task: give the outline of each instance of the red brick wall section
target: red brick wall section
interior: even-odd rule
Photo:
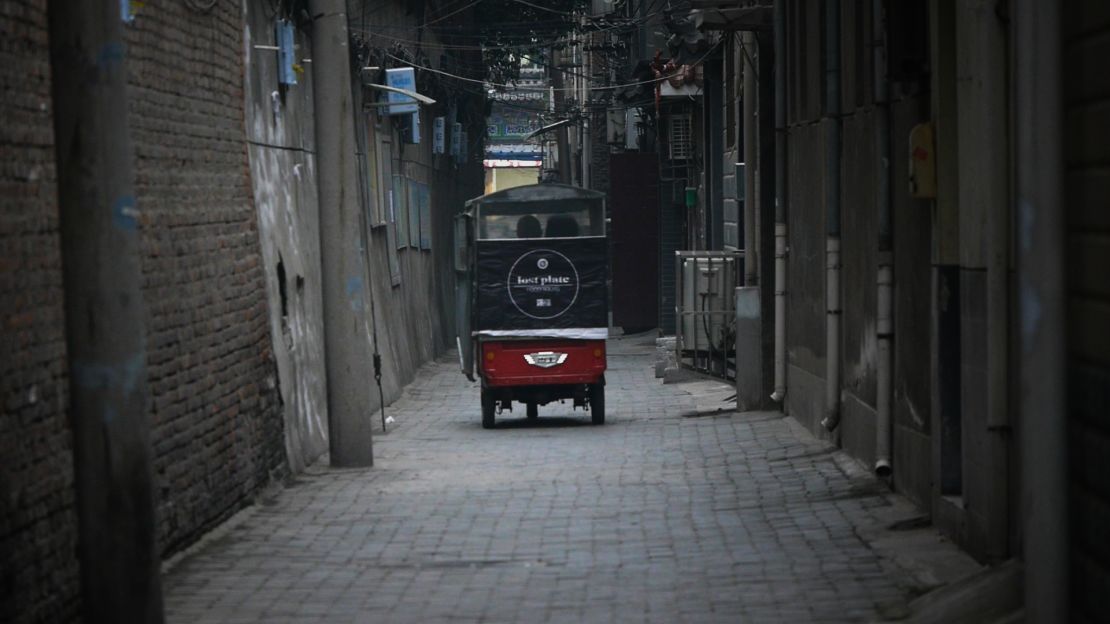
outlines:
[[[67,401],[62,280],[54,163],[49,57],[45,0],[17,0],[0,3],[0,159],[0,451],[0,621],[18,619],[27,621],[72,619],[77,609],[78,569],[74,558],[76,518],[74,512],[72,445],[65,412]]]
[[[144,294],[147,306],[148,370],[160,522],[159,539],[165,555],[179,549],[240,508],[285,467],[281,413],[275,385],[255,210],[252,203],[243,124],[241,13],[237,2],[219,1],[209,13],[194,13],[186,2],[147,3],[126,30],[131,77],[130,110],[138,204],[142,214]],[[72,442],[68,424],[63,297],[53,144],[46,0],[9,0],[0,4],[0,206],[0,575],[0,621],[69,621],[79,617],[79,582],[76,558]]]
[[[152,402],[156,481],[161,502],[159,536],[165,554],[179,549],[243,506],[285,464],[281,414],[272,357],[258,229],[251,191],[244,128],[242,19],[240,3],[220,1],[208,12],[194,11],[187,2],[147,3],[125,31],[129,48],[131,130],[136,154],[136,195],[142,215],[144,292],[148,309],[148,373]]]

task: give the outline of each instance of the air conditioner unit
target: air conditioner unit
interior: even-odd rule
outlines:
[[[737,270],[735,257],[711,258],[700,257],[682,259],[682,349],[701,351],[726,351],[734,346],[733,326],[735,305],[734,298]]]
[[[687,160],[693,157],[692,134],[692,116],[688,114],[673,115],[669,118],[668,131],[669,160]]]

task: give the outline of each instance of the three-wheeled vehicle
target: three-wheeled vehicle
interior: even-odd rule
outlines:
[[[481,381],[482,426],[493,428],[497,412],[511,410],[514,402],[525,404],[528,419],[537,418],[539,406],[568,400],[588,411],[594,424],[605,423],[606,340],[608,333],[608,258],[604,193],[561,184],[538,184],[502,190],[470,200],[456,220],[457,336],[462,372],[473,381],[475,370]]]

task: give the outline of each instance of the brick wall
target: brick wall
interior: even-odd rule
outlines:
[[[272,360],[264,278],[245,142],[241,10],[237,3],[218,2],[210,12],[196,12],[183,3],[148,4],[126,29],[130,74],[130,123],[135,148],[136,194],[142,215],[144,292],[147,304],[148,369],[160,524],[159,537],[164,554],[177,550],[238,509],[285,464],[281,415]]]
[[[0,402],[0,615],[0,619],[61,620],[72,618],[77,608],[78,571],[74,555],[76,545],[71,437],[66,419],[67,392],[61,263],[56,197],[46,0],[7,1],[0,6],[0,117],[5,121],[0,126]]]
[[[245,149],[241,13],[237,3],[219,2],[210,13],[195,13],[184,3],[147,4],[126,31],[130,77],[130,122],[135,154],[136,192],[142,217],[144,294],[147,307],[148,371],[160,524],[158,534],[164,555],[179,549],[244,505],[285,465],[281,413],[275,385],[257,229]],[[24,0],[0,4],[0,110],[6,123],[0,126],[0,403],[0,621],[63,621],[75,619],[79,611],[71,437],[66,417],[67,399],[63,297],[54,161],[46,0]]]

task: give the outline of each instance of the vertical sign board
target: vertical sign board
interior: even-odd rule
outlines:
[[[397,239],[396,246],[399,249],[407,247],[409,239],[408,228],[409,221],[408,212],[408,196],[406,179],[402,176],[394,173],[393,178],[393,195],[395,207],[395,223]]]
[[[421,131],[420,112],[415,112],[411,114],[411,120],[408,132],[408,142],[411,144],[419,144],[421,141]]]
[[[420,192],[419,213],[420,219],[420,248],[424,250],[431,250],[431,197],[430,188],[426,185],[420,185]]]
[[[457,122],[453,124],[450,151],[451,155],[457,158],[461,157],[461,148],[463,131],[462,124]]]
[[[278,20],[275,26],[275,34],[278,50],[278,61],[279,83],[288,86],[297,84],[297,78],[294,70],[295,48],[294,31],[293,24],[288,20]]]
[[[433,154],[444,154],[446,146],[446,121],[445,117],[434,117],[433,128]]]
[[[419,248],[420,238],[420,200],[419,183],[414,180],[406,179],[408,198],[407,204],[408,210],[408,238],[409,246],[415,248]]]
[[[409,67],[393,68],[386,70],[387,85],[394,88],[416,91],[414,68]],[[389,103],[388,114],[393,115],[410,114],[418,111],[418,105],[415,99],[399,93],[388,92],[387,99]]]

